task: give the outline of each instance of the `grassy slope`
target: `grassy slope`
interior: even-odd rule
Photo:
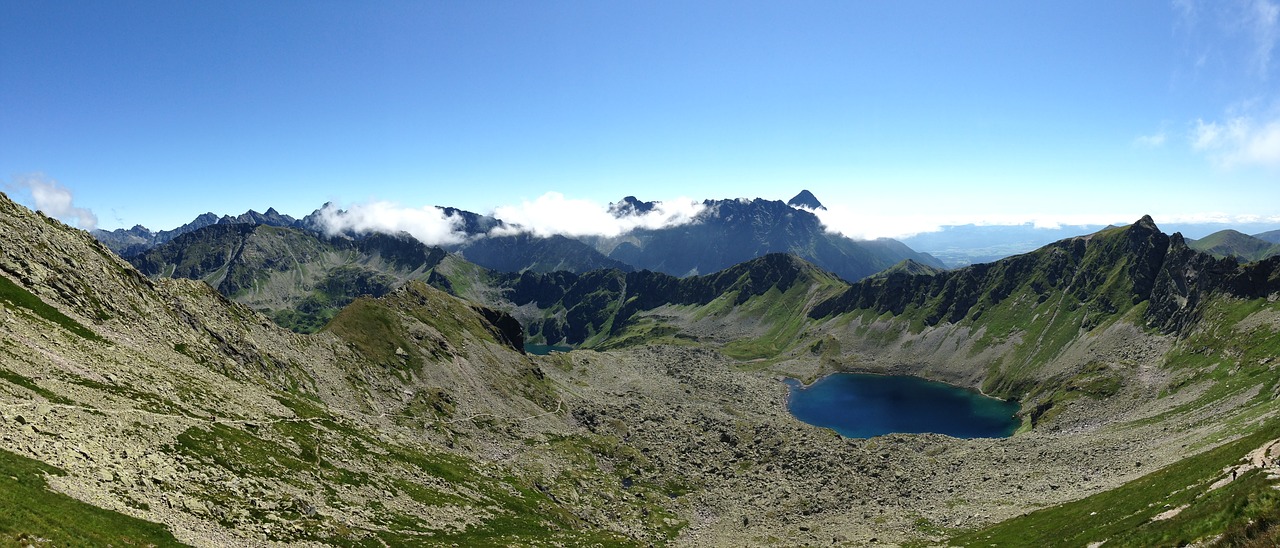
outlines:
[[[1144,422],[1159,421],[1205,409],[1230,399],[1241,399],[1241,407],[1228,418],[1213,425],[1229,436],[1242,436],[1237,440],[1188,458],[1121,487],[1068,504],[1049,508],[984,529],[955,537],[952,543],[964,545],[1081,545],[1106,539],[1108,546],[1177,546],[1225,535],[1224,543],[1232,545],[1254,537],[1275,538],[1271,527],[1280,521],[1280,495],[1276,482],[1257,471],[1245,473],[1238,480],[1218,490],[1206,491],[1208,485],[1225,476],[1223,469],[1238,462],[1249,451],[1280,435],[1280,421],[1258,422],[1275,413],[1275,395],[1280,379],[1272,364],[1280,355],[1280,332],[1274,319],[1280,316],[1280,305],[1263,299],[1247,300],[1217,297],[1205,305],[1202,327],[1178,342],[1163,365],[1179,379],[1162,397],[1170,397],[1187,386],[1208,386],[1196,397],[1158,416],[1147,418]],[[1152,521],[1152,516],[1183,505],[1187,507],[1171,519]]]
[[[1223,230],[1209,235],[1199,240],[1188,241],[1188,246],[1196,250],[1211,254],[1218,257],[1235,257],[1249,261],[1256,261],[1280,254],[1280,245],[1258,238],[1246,235],[1233,230]]]
[[[1180,546],[1214,537],[1225,532],[1232,536],[1246,535],[1249,522],[1266,515],[1274,522],[1280,514],[1280,491],[1275,490],[1275,483],[1258,470],[1243,473],[1238,479],[1219,489],[1209,491],[1208,486],[1227,475],[1223,469],[1237,463],[1250,451],[1280,435],[1280,422],[1272,420],[1235,441],[1175,463],[1120,487],[1076,501],[1044,509],[982,529],[953,537],[949,544],[965,546],[1080,546],[1105,540],[1107,546]],[[1157,514],[1184,506],[1183,510],[1171,519],[1152,520]]]
[[[44,475],[63,475],[59,469],[0,449],[0,544],[21,546],[34,545],[46,545],[67,547],[88,546],[182,546],[164,526],[96,507],[48,489],[44,479]]]

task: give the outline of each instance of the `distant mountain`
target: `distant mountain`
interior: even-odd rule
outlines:
[[[522,272],[527,270],[542,272],[566,271],[580,273],[598,269],[635,270],[629,265],[608,257],[581,241],[558,235],[543,237],[527,233],[506,236],[484,236],[471,239],[461,244],[445,247],[451,251],[456,252],[468,261],[488,269],[504,272]]]
[[[1096,232],[1106,227],[1102,225],[1067,225],[1051,228],[1042,228],[1029,223],[1018,225],[960,225],[944,226],[938,231],[923,233],[900,239],[903,243],[918,251],[929,254],[945,262],[949,267],[956,268],[971,264],[984,263],[1031,251],[1059,240]],[[1222,223],[1171,223],[1163,227],[1171,233],[1180,232],[1190,239],[1224,230],[1232,229],[1240,231],[1274,229],[1275,223],[1245,223],[1230,225]],[[1254,236],[1274,243],[1280,243],[1280,230],[1272,230]]]
[[[448,216],[460,219],[458,230],[466,239],[443,247],[474,264],[501,272],[542,272],[565,271],[581,273],[603,268],[627,271],[646,269],[678,276],[687,276],[715,272],[770,253],[791,253],[852,282],[908,259],[931,267],[945,267],[942,262],[892,239],[857,241],[827,231],[812,210],[824,207],[811,192],[803,191],[787,203],[765,200],[705,200],[703,210],[691,222],[660,228],[641,228],[616,237],[543,237],[519,232],[501,219],[454,208],[440,208]],[[237,224],[297,228],[319,235],[332,233],[324,215],[344,213],[328,211],[328,204],[299,221],[269,208],[265,214],[250,211],[236,217],[207,213],[175,230],[154,233],[140,226],[129,230],[97,231],[94,235],[123,257],[135,256],[184,234],[209,226]],[[629,196],[609,206],[609,212],[618,217],[650,214],[658,204]],[[342,235],[356,240],[367,237],[368,233],[349,230]]]
[[[130,262],[147,276],[203,280],[223,295],[265,313],[280,325],[302,332],[311,332],[320,328],[342,308],[359,296],[383,296],[411,279],[437,283],[432,270],[446,258],[446,252],[436,247],[427,246],[410,237],[375,234],[359,239],[325,238],[316,233],[293,228],[243,223],[219,223],[181,235],[166,243],[129,258]]]
[[[557,235],[546,237],[511,230],[510,225],[497,218],[451,207],[440,207],[441,212],[447,217],[460,220],[456,230],[465,238],[462,242],[440,246],[445,250],[460,255],[467,261],[488,269],[504,272],[519,272],[530,270],[537,272],[568,271],[579,273],[602,268],[633,269],[626,264],[610,259],[595,249],[577,240]],[[327,204],[304,219],[298,225],[319,234],[331,232],[320,213],[331,206]],[[341,235],[358,241],[374,233],[346,230]],[[335,211],[328,213],[340,216],[346,212]]]
[[[1254,233],[1254,237],[1260,239],[1273,243],[1280,243],[1280,230],[1273,230],[1271,231],[1255,234]]]
[[[983,318],[1000,308],[1001,314],[1024,315],[1031,313],[1005,301],[1012,294],[1020,294],[1039,304],[1063,294],[1075,301],[1070,329],[1089,329],[1122,313],[1142,301],[1150,301],[1143,312],[1145,326],[1175,333],[1198,321],[1200,293],[1223,291],[1242,298],[1265,297],[1280,288],[1280,278],[1274,277],[1278,259],[1238,267],[1234,261],[1216,258],[1189,248],[1181,234],[1164,235],[1148,215],[1129,227],[1111,227],[1093,234],[1062,240],[1026,254],[929,276],[894,275],[853,284],[845,293],[812,309],[811,317],[817,319],[840,313],[866,309],[899,314],[912,310],[927,326]],[[1023,322],[1013,322],[1009,325],[1024,326]]]
[[[926,265],[911,259],[907,259],[896,264],[889,268],[875,274],[874,278],[884,277],[896,274],[917,275],[935,275],[946,270],[934,266]]]
[[[929,255],[916,252],[900,242],[889,239],[857,241],[827,231],[818,218],[810,211],[790,206],[779,200],[704,200],[704,209],[689,223],[653,229],[641,228],[615,238],[583,238],[609,257],[638,269],[645,269],[677,276],[688,276],[716,272],[771,253],[790,253],[850,281],[862,279],[906,259],[941,268],[944,264]],[[632,207],[645,203],[628,196],[621,207]]]
[[[616,203],[610,203],[608,211],[616,217],[621,217],[629,215],[636,215],[648,213],[655,208],[657,202],[649,201],[647,202],[638,200],[635,196],[627,196]]]
[[[991,262],[1007,257],[1031,251],[1059,240],[1092,233],[1106,227],[1102,225],[1082,225],[1041,228],[1029,223],[1018,225],[960,225],[944,226],[938,231],[919,234],[900,240],[911,248],[938,258],[949,267],[956,268],[974,264]]]
[[[831,296],[848,287],[843,281],[791,254],[769,254],[712,274],[680,278],[648,270],[628,273],[615,270],[599,270],[580,275],[563,272],[540,274],[529,272],[501,277],[494,282],[502,288],[503,301],[495,304],[497,308],[507,308],[525,325],[531,339],[548,343],[607,348],[676,340],[714,342],[725,345],[726,353],[747,357],[776,354],[781,347],[762,348],[754,337],[771,333],[776,344],[791,344],[795,333],[781,334],[803,317],[806,303]]]
[[[1187,239],[1186,243],[1190,248],[1220,257],[1233,257],[1246,262],[1260,260],[1276,255],[1280,255],[1280,245],[1254,236],[1249,236],[1234,230],[1221,230],[1198,240]]]
[[[299,221],[287,215],[280,214],[273,208],[269,208],[264,214],[251,210],[234,217],[227,215],[220,217],[211,212],[199,215],[191,222],[174,229],[154,232],[138,224],[129,229],[117,229],[112,231],[96,230],[91,231],[92,235],[121,257],[129,257],[170,241],[179,236],[214,224],[241,224],[279,226],[297,226]]]
[[[816,210],[826,210],[825,206],[808,190],[803,190],[787,202],[787,205],[794,207],[801,207]]]

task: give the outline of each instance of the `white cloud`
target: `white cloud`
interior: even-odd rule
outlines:
[[[64,220],[73,219],[78,227],[85,230],[91,230],[96,228],[98,220],[96,216],[90,209],[75,206],[71,190],[63,186],[55,180],[40,174],[33,174],[18,177],[10,186],[17,189],[26,191],[30,194],[36,209],[50,216]]]
[[[1119,224],[1129,224],[1141,218],[1143,213],[1031,214],[1005,214],[986,212],[961,213],[950,215],[941,215],[936,213],[896,214],[856,211],[844,205],[827,203],[828,210],[814,212],[829,231],[857,240],[884,238],[900,239],[931,232],[937,232],[948,226],[974,225],[981,226],[1020,226],[1028,224],[1041,229],[1055,229],[1067,226],[1081,226]]]
[[[651,211],[614,217],[607,207],[588,200],[569,199],[559,193],[549,192],[534,200],[495,208],[493,215],[506,224],[492,230],[490,234],[499,236],[526,233],[544,237],[558,235],[574,237],[592,235],[617,236],[638,228],[658,228],[694,222],[696,217],[705,207],[699,202],[684,198],[656,203]],[[343,210],[329,204],[320,211],[320,222],[324,230],[331,235],[347,232],[407,233],[428,245],[450,245],[464,242],[469,236],[463,230],[464,221],[461,216],[445,214],[443,209],[432,206],[413,208],[386,201],[373,201]]]
[[[1245,9],[1242,18],[1251,35],[1254,48],[1252,60],[1254,70],[1266,80],[1270,68],[1273,50],[1280,39],[1280,4],[1273,3],[1267,0],[1253,0]]]
[[[463,219],[455,215],[446,215],[442,209],[433,206],[410,208],[386,201],[377,201],[354,206],[344,211],[328,204],[320,212],[320,220],[326,232],[332,235],[348,231],[360,233],[375,232],[392,234],[407,233],[427,245],[447,245],[463,242],[467,236],[461,231]]]
[[[1143,135],[1136,138],[1134,143],[1137,147],[1154,149],[1163,146],[1167,139],[1167,135],[1165,131],[1162,130],[1152,135]]]
[[[553,235],[576,236],[596,235],[610,237],[621,235],[638,228],[658,228],[691,223],[705,207],[699,202],[685,198],[657,202],[651,211],[615,217],[606,206],[587,200],[566,198],[562,193],[549,192],[532,201],[523,201],[518,205],[502,206],[495,208],[493,216],[505,222],[509,226],[495,229],[494,233],[501,235],[526,232],[545,237]]]
[[[1206,154],[1215,163],[1224,168],[1231,168],[1253,165],[1275,168],[1280,168],[1280,118],[1260,121],[1251,116],[1235,116],[1223,122],[1208,122],[1197,120],[1191,136],[1192,145],[1194,149]]]

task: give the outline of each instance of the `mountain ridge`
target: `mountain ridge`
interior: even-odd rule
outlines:
[[[896,240],[885,239],[857,241],[827,231],[811,210],[823,207],[811,193],[804,191],[795,198],[804,202],[799,208],[776,200],[704,200],[702,212],[686,223],[658,228],[637,228],[616,237],[535,236],[490,215],[482,215],[453,208],[439,208],[444,216],[460,220],[457,228],[463,240],[441,246],[483,267],[507,272],[567,270],[580,273],[599,268],[617,268],[623,270],[652,270],[679,276],[712,273],[767,253],[790,252],[849,280],[858,280],[906,259],[940,268],[944,265],[934,257],[916,252]],[[325,215],[344,215],[329,203],[298,221],[271,208],[264,215],[252,210],[238,216],[203,214],[193,222],[173,230],[154,233],[142,227],[92,233],[123,257],[138,255],[190,232],[217,224],[247,224],[297,228],[328,236],[334,235],[326,226]],[[658,204],[629,197],[609,205],[609,213],[617,217],[650,214]],[[371,232],[347,230],[342,234],[353,239],[361,239]]]
[[[1271,242],[1259,237],[1246,235],[1235,230],[1228,229],[1213,233],[1199,240],[1187,239],[1186,243],[1191,248],[1211,254],[1220,258],[1234,257],[1243,262],[1262,260],[1280,254],[1280,243]]]

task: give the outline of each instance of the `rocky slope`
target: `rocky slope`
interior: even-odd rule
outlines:
[[[519,337],[509,317],[470,305],[421,284],[411,284],[378,300],[358,300],[319,334],[303,337],[278,328],[250,309],[227,300],[200,281],[147,279],[90,237],[0,198],[0,229],[7,242],[0,254],[1,281],[0,358],[0,455],[7,463],[23,456],[57,467],[63,475],[46,478],[52,488],[94,506],[164,524],[179,541],[208,546],[259,545],[274,542],[404,543],[439,542],[523,544],[540,540],[573,544],[665,538],[679,521],[660,507],[629,499],[611,507],[557,501],[538,487],[553,484],[550,471],[572,467],[607,478],[615,468],[608,462],[554,450],[525,461],[529,441],[584,435],[563,419],[564,404],[538,365],[519,353]],[[15,538],[41,538],[43,522],[16,524]],[[515,461],[547,467],[528,472],[512,467]]]

